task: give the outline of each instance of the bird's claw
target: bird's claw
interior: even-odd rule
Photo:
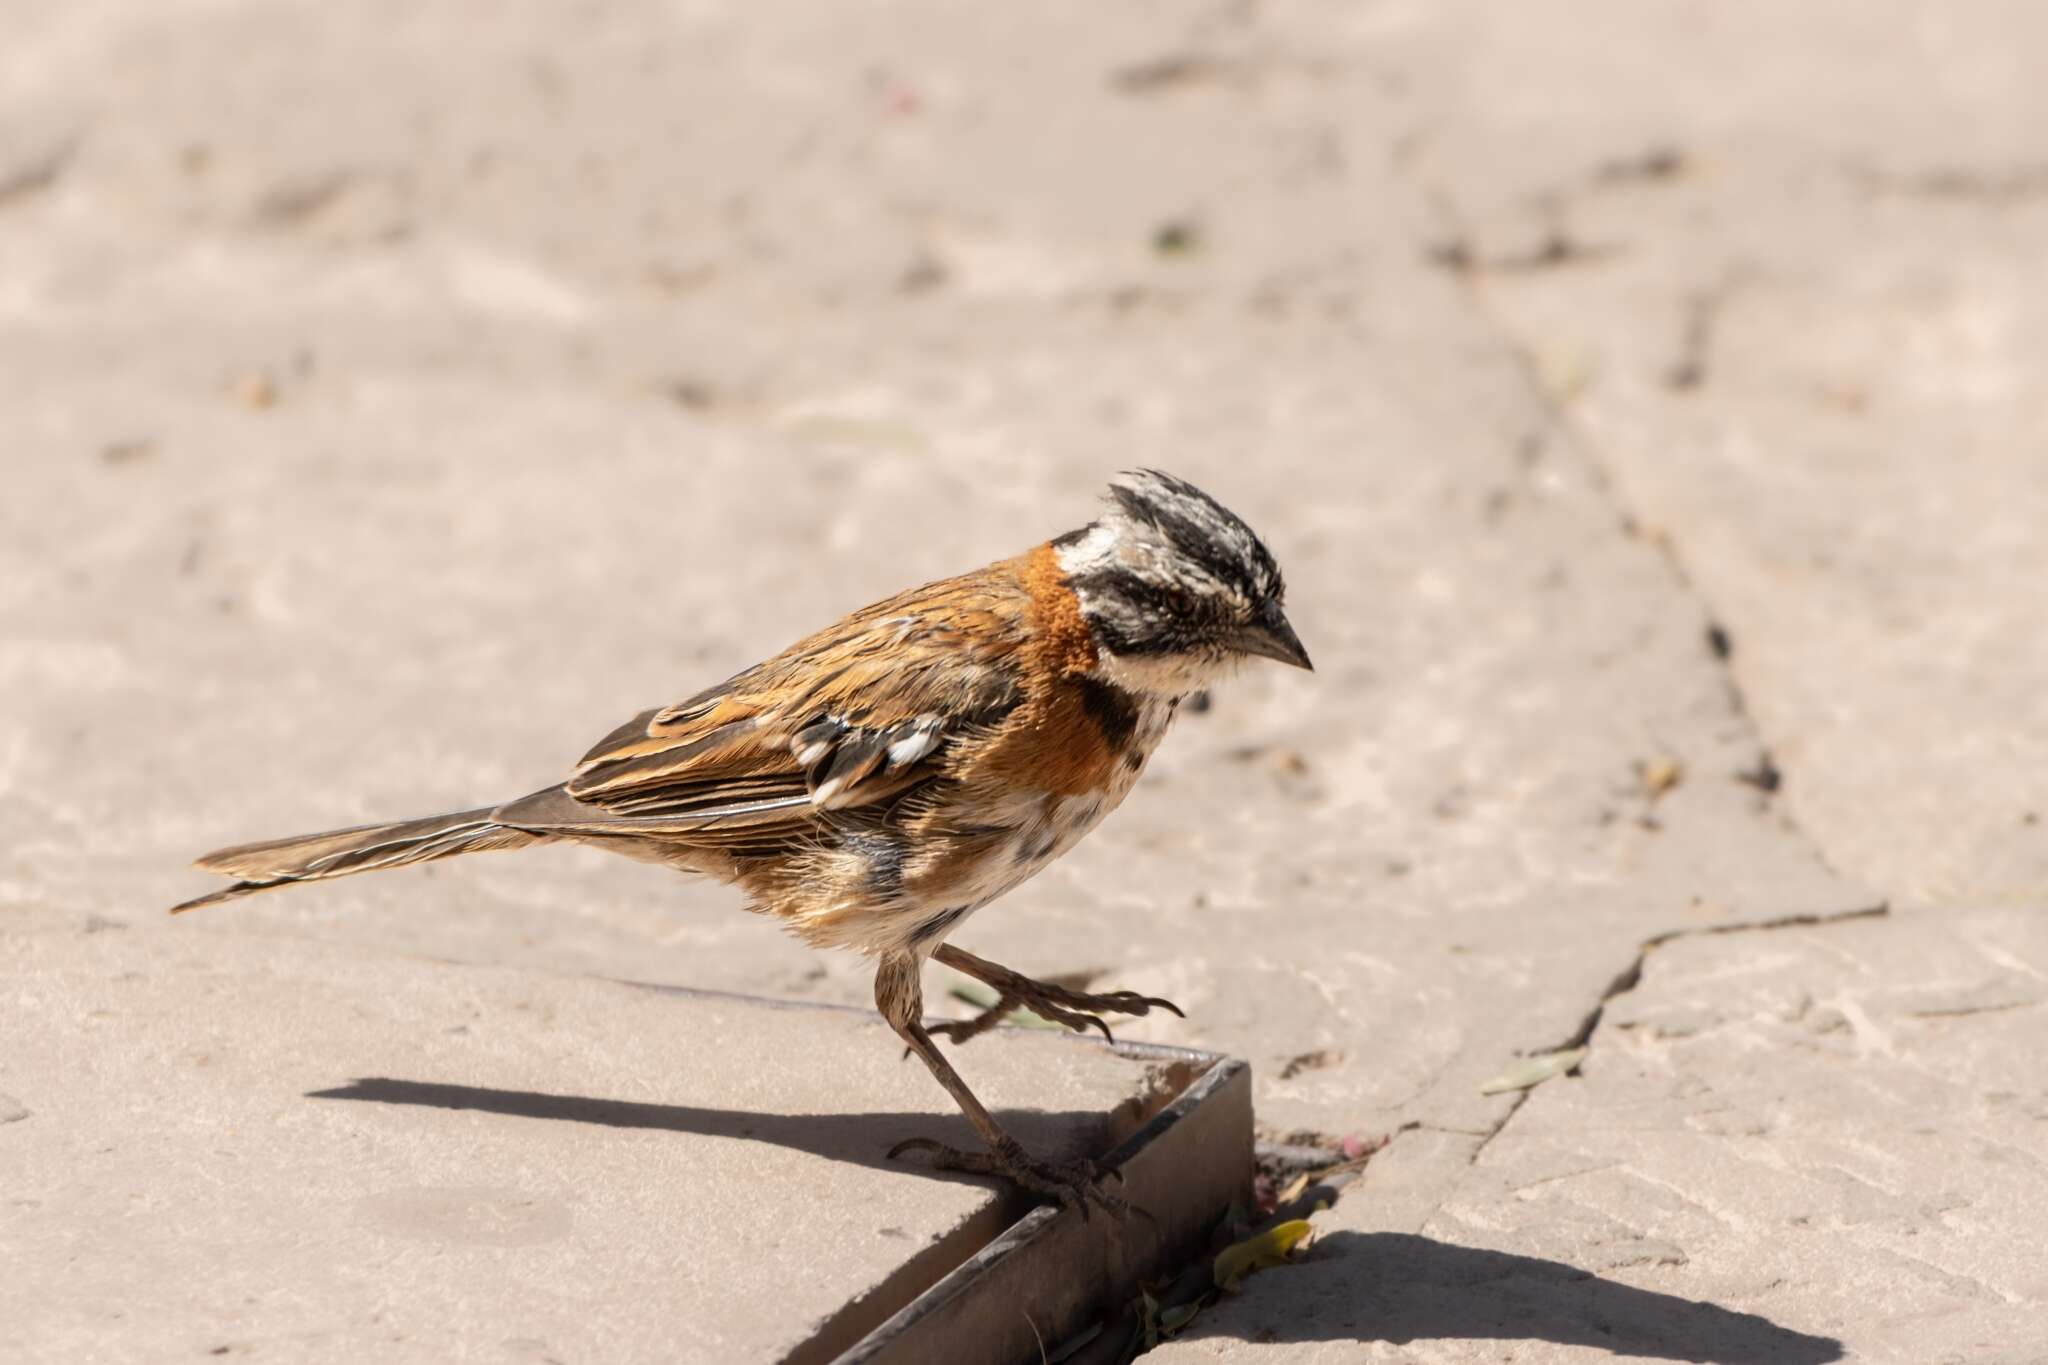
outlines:
[[[995,1004],[972,1018],[930,1025],[930,1034],[947,1037],[959,1045],[992,1028],[1020,1007],[1079,1033],[1091,1027],[1097,1029],[1108,1042],[1115,1043],[1115,1036],[1101,1014],[1144,1016],[1157,1007],[1185,1019],[1184,1013],[1172,1001],[1125,990],[1091,995],[1035,982],[1005,990]]]

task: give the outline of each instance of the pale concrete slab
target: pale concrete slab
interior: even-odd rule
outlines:
[[[1615,0],[1574,6],[1575,23],[1556,24],[1546,7],[1440,6],[1432,136],[1416,165],[1447,206],[1443,232],[1469,245],[1475,290],[1542,371],[1644,532],[1667,540],[1734,640],[1733,670],[1786,779],[1783,801],[1836,865],[1904,905],[2044,904],[2048,893],[2048,556],[2047,391],[2037,378],[2048,366],[2048,94],[2028,58],[2048,37],[2041,9],[2022,3],[1802,4],[1796,20],[1768,2],[1696,7]],[[1578,255],[1543,267],[1526,264],[1551,240],[1568,240]]]
[[[1167,1359],[1583,1359],[1619,1355],[1726,1360],[1821,1358],[1837,1336],[1856,1360],[2036,1360],[2048,1349],[2039,1306],[2037,1136],[2002,1112],[2048,1080],[2029,1020],[2048,861],[2042,806],[2043,518],[2041,367],[2043,97],[2022,56],[2039,44],[2042,15],[2029,7],[1593,4],[1569,7],[1407,6],[1373,37],[1417,103],[1411,173],[1438,206],[1437,260],[1458,268],[1606,478],[1636,534],[1670,549],[1733,642],[1732,673],[1785,780],[1781,802],[1834,866],[1943,923],[1854,925],[1678,942],[1652,955],[1644,988],[1610,1005],[1609,1020],[1645,1005],[1674,960],[1709,963],[1668,1008],[1717,1029],[1656,1105],[1602,1066],[1631,1036],[1601,1026],[1584,1083],[1550,1084],[1497,1135],[1404,1134],[1330,1218],[1341,1231],[1301,1284],[1273,1275]],[[1751,979],[1843,1003],[1858,1042],[1818,1058],[1793,1029],[1721,1026]],[[1539,1257],[1539,1264],[1458,1267],[1473,1247]],[[1443,1245],[1340,1242],[1346,1232],[1418,1234]],[[1631,1311],[1636,1290],[1656,1292],[1661,1327]],[[1331,1316],[1353,1320],[1355,1340],[1316,1336]],[[1957,991],[1956,1005],[1911,1006],[1931,989]],[[1717,1110],[1731,1090],[1772,1103]],[[1738,1324],[1698,1304],[1756,1315]]]
[[[1072,857],[970,926],[966,945],[1038,974],[1082,968],[1190,1007],[1126,1031],[1251,1056],[1270,1128],[1403,1133],[1335,1215],[1344,1235],[1412,1234],[1486,1170],[1469,1162],[1514,1106],[1475,1090],[1513,1056],[1578,1034],[1647,937],[1944,896],[2040,904],[2027,799],[2039,647],[2011,585],[2038,579],[2026,388],[2035,226],[2028,8],[1724,5],[1047,5],[990,14],[937,4],[531,7],[478,26],[468,5],[9,4],[0,72],[12,136],[0,156],[0,392],[13,494],[0,509],[0,819],[0,897],[12,924],[71,934],[98,920],[139,926],[196,884],[174,868],[219,841],[464,805],[540,786],[617,719],[737,668],[852,605],[1073,525],[1112,468],[1158,463],[1212,486],[1275,542],[1318,675],[1249,674],[1177,733],[1129,806]],[[579,851],[546,850],[263,898],[189,927],[196,935],[299,934],[328,944],[861,1003],[865,964],[801,951],[711,888]],[[1567,1359],[1611,1349],[1584,1321],[1623,1319],[1638,1347],[1814,1359],[1825,1306],[1682,1276],[1630,1282],[1583,1239],[1544,1251],[1503,1227],[1435,1253],[1432,1349],[1453,1360],[1528,1350],[1510,1326]],[[1307,1308],[1331,1355],[1416,1318],[1376,1294],[1415,1243],[1362,1243],[1355,1254],[1254,1281],[1228,1313]],[[1712,308],[1705,376],[1665,393],[1731,264],[1761,264],[1757,312]],[[1912,461],[1958,428],[1974,433],[1955,489]],[[1461,1318],[1468,1286],[1499,1279],[1548,1289]],[[1690,1344],[1643,1323],[1668,1312],[1713,1330]],[[1767,747],[1789,777],[1782,796],[1752,785]],[[1733,672],[1704,643],[1710,618],[1731,628]]]
[[[1623,1357],[1713,1361],[2021,1362],[2040,1359],[2048,1313],[2048,1252],[2037,1232],[2048,1218],[2048,1097],[2040,1077],[2040,1015],[2048,1003],[2048,927],[2037,913],[1982,911],[1678,940],[1650,955],[1640,987],[1612,1001],[1580,1078],[1545,1083],[1490,1142],[1442,1136],[1398,1143],[1326,1220],[1333,1229],[1305,1266],[1262,1280],[1259,1290],[1202,1317],[1190,1338],[1159,1354],[1164,1361],[1265,1359],[1249,1342],[1272,1342],[1304,1360],[1492,1360],[1491,1338],[1518,1361],[1581,1360],[1593,1348]]]
[[[165,927],[0,936],[0,1088],[8,1099],[0,1119],[0,1356],[27,1361],[153,1361],[219,1356],[324,1361],[820,1359],[819,1340],[845,1345],[997,1234],[1021,1210],[990,1183],[945,1177],[884,1160],[893,1141],[920,1133],[971,1146],[972,1130],[877,1016],[658,991],[595,979],[423,961],[349,945]],[[1170,1067],[1041,1034],[1007,1031],[976,1042],[959,1065],[1019,1139],[1046,1153],[1098,1154],[1140,1125]]]
[[[1049,11],[1002,34],[924,4],[879,30],[805,6],[617,14],[607,39],[561,43],[539,10],[479,32],[462,5],[417,8],[398,26],[343,7],[210,6],[49,36],[36,99],[111,65],[119,88],[61,179],[0,220],[23,281],[1,336],[31,491],[7,523],[25,562],[8,603],[28,699],[10,790],[23,900],[131,920],[191,891],[176,864],[218,842],[484,801],[541,786],[623,715],[698,688],[858,603],[1079,523],[1112,469],[1158,462],[1213,487],[1273,539],[1321,670],[1313,679],[1251,672],[1175,735],[1136,798],[1097,839],[966,931],[968,945],[1039,974],[1078,970],[1180,999],[1191,1020],[1146,1019],[1131,1035],[1249,1055],[1273,1126],[1381,1130],[1412,1120],[1481,1128],[1504,1111],[1473,1088],[1517,1052],[1569,1037],[1642,938],[1676,929],[1867,905],[1740,779],[1760,748],[1703,643],[1706,615],[1653,549],[1618,536],[1608,495],[1458,281],[1421,260],[1436,218],[1378,146],[1404,126],[1404,97],[1373,79],[1322,80],[1314,34],[1219,33],[1244,77],[1158,89],[1128,72],[1192,41],[1175,9]],[[729,893],[579,851],[551,850],[238,904],[232,922],[415,951],[859,1003],[865,964],[809,954],[732,912]],[[675,141],[701,112],[745,108],[727,147]],[[250,118],[287,86],[325,111],[289,128]],[[1656,798],[1637,771],[1668,760],[1685,780]],[[1158,230],[1186,218],[1194,248],[1160,252]],[[124,828],[81,860],[86,830]],[[573,210],[541,188],[573,179]]]

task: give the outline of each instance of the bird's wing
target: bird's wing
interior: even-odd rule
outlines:
[[[1023,691],[1015,654],[1022,637],[1021,607],[987,588],[963,593],[955,581],[923,588],[858,613],[769,661],[675,705],[644,712],[594,746],[556,797],[529,810],[506,810],[524,826],[698,838],[761,837],[765,826],[790,827],[816,821],[826,813],[887,801],[944,772],[956,746],[985,735],[1019,704]]]

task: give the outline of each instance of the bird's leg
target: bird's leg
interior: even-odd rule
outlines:
[[[1040,1198],[1079,1206],[1086,1217],[1090,1199],[1117,1214],[1128,1210],[1125,1201],[1101,1188],[1104,1177],[1121,1175],[1086,1158],[1059,1163],[1035,1159],[999,1125],[939,1051],[922,1022],[921,963],[913,953],[893,953],[884,957],[877,973],[875,992],[878,1010],[949,1093],[990,1150],[986,1152],[964,1152],[928,1138],[908,1138],[894,1145],[887,1154],[892,1160],[912,1151],[927,1152],[934,1168],[1003,1177]]]
[[[1171,1001],[1124,991],[1090,995],[1035,980],[948,944],[941,944],[933,953],[934,959],[994,988],[1000,997],[995,1005],[971,1019],[940,1024],[929,1030],[962,1043],[991,1028],[1019,1006],[1080,1032],[1094,1026],[1113,1043],[1114,1037],[1100,1014],[1109,1013],[1143,1016],[1155,1007],[1186,1017]]]

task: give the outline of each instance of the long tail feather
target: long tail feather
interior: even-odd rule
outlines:
[[[434,817],[331,831],[227,848],[203,856],[194,863],[201,870],[238,878],[232,885],[171,907],[175,914],[281,886],[428,861],[471,852],[516,848],[540,841],[546,837],[496,823],[492,818],[492,806]]]

